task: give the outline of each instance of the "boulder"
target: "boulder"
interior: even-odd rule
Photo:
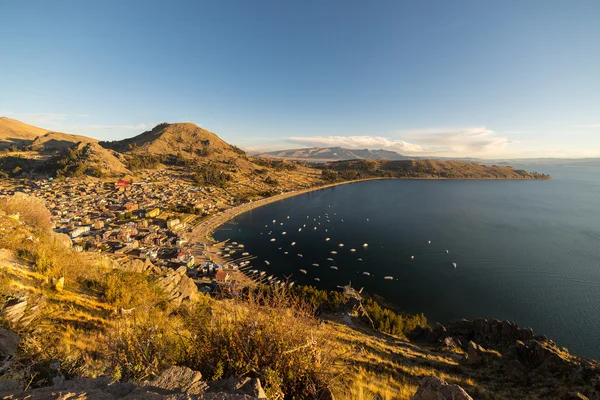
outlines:
[[[527,384],[528,380],[528,374],[529,370],[522,363],[517,360],[510,360],[507,364],[506,369],[506,373],[509,380],[523,384]]]
[[[419,326],[415,328],[409,333],[408,338],[413,341],[419,341],[426,340],[428,336],[431,332],[431,328]]]
[[[10,330],[6,329],[0,329],[0,362],[5,361],[14,357],[17,353],[20,342],[20,338],[18,334]]]
[[[429,343],[437,343],[447,336],[447,332],[446,328],[442,325],[438,323],[436,323],[431,331],[428,335],[426,341]]]
[[[177,392],[184,392],[194,394],[198,394],[204,391],[206,384],[201,381],[202,376],[200,372],[191,370],[190,368],[174,366],[164,371],[150,383],[151,386]]]
[[[0,395],[7,394],[12,392],[16,392],[20,390],[22,386],[22,384],[18,381],[14,379],[0,379]]]
[[[468,393],[458,385],[450,385],[440,378],[433,376],[423,377],[420,383],[420,385],[415,394],[411,399],[414,400],[472,400],[472,397],[468,395]]]
[[[26,297],[20,297],[18,298],[13,298],[7,301],[2,310],[2,315],[8,320],[11,325],[17,325],[20,320],[24,316],[27,309],[28,302]]]
[[[208,393],[214,393],[218,392],[253,396],[254,397],[260,399],[266,399],[266,396],[259,380],[256,378],[244,377],[246,378],[231,378],[219,381],[214,381],[208,382],[208,387],[206,391]]]
[[[486,364],[497,360],[500,358],[500,354],[492,350],[488,350],[483,347],[472,341],[469,341],[467,348],[468,363],[477,365]]]

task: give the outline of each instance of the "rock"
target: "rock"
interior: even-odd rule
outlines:
[[[17,325],[19,321],[25,314],[27,307],[28,303],[26,297],[19,298],[15,298],[8,300],[4,307],[2,311],[3,316],[8,320],[11,325]]]
[[[512,381],[518,382],[523,384],[527,384],[528,380],[528,369],[522,363],[517,360],[510,360],[507,365],[506,369],[507,377]]]
[[[214,393],[216,392],[249,395],[261,399],[266,399],[266,396],[260,382],[257,378],[244,377],[246,378],[231,378],[219,381],[214,381],[208,382],[208,387],[206,391],[208,393]]]
[[[54,288],[58,293],[62,292],[64,288],[64,284],[65,280],[64,276],[59,278],[58,278],[54,284]]]
[[[444,345],[449,348],[456,348],[460,347],[460,341],[458,344],[453,337],[446,337],[444,340]]]
[[[20,338],[18,334],[10,330],[6,329],[0,329],[0,362],[6,361],[14,357],[17,353],[20,342]]]
[[[492,350],[488,350],[472,341],[469,341],[467,348],[468,362],[475,365],[484,364],[498,360],[500,358],[500,354]]]
[[[550,341],[546,342],[540,342],[534,339],[525,342],[518,340],[509,350],[509,358],[518,360],[524,365],[532,369],[538,369],[552,373],[560,372],[565,373],[570,373],[573,369],[577,369],[579,365],[576,361],[572,360],[569,354],[559,350],[554,343]]]
[[[4,393],[13,392],[19,392],[22,386],[20,382],[14,379],[0,379],[0,396]]]
[[[428,335],[426,341],[429,343],[437,343],[445,337],[447,332],[446,328],[442,325],[438,323],[436,323],[433,328],[431,332]]]
[[[198,394],[205,390],[206,384],[201,381],[202,376],[200,372],[191,370],[190,368],[184,367],[179,367],[175,366],[164,371],[150,383],[151,386],[172,391],[189,393],[194,394]]]
[[[72,247],[72,241],[70,237],[66,234],[62,233],[54,233],[53,235],[55,242],[59,244],[61,246],[67,249]]]
[[[417,341],[426,340],[428,336],[431,332],[431,328],[427,327],[422,327],[418,326],[411,331],[408,336],[411,341]]]
[[[472,397],[468,395],[468,393],[458,385],[449,385],[443,380],[434,376],[423,377],[420,383],[420,385],[415,394],[411,399],[414,400],[472,400]]]

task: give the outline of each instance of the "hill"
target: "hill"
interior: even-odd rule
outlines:
[[[130,172],[126,166],[124,157],[120,154],[111,150],[106,149],[94,142],[80,142],[68,148],[58,155],[49,159],[43,168],[60,177],[75,177],[85,175],[89,175],[97,177],[112,176],[116,176],[126,174]]]
[[[44,152],[52,152],[63,151],[72,146],[78,143],[97,143],[98,140],[84,136],[55,132],[48,132],[41,136],[36,137],[31,144],[31,148],[33,151]]]
[[[309,148],[283,150],[254,154],[259,157],[298,160],[306,161],[321,162],[341,160],[365,159],[378,160],[406,160],[410,158],[393,151],[386,150],[352,149],[348,149],[340,147],[314,147]]]
[[[549,175],[541,174],[534,172],[528,172],[524,170],[518,170],[508,166],[484,165],[476,163],[460,161],[418,160],[390,161],[356,160],[329,162],[319,166],[323,171],[324,179],[334,182],[338,181],[360,179],[375,177],[426,179],[514,179],[518,180],[527,179],[552,179]]]
[[[99,142],[102,146],[122,153],[139,154],[145,154],[162,156],[167,155],[176,156],[180,155],[187,158],[198,157],[204,157],[216,154],[226,155],[236,152],[236,148],[222,140],[215,134],[192,123],[162,123],[153,128],[152,130],[144,132],[134,137],[118,141],[108,142]]]
[[[12,145],[18,146],[29,145],[38,137],[43,135],[49,132],[49,130],[26,124],[20,121],[11,119],[6,117],[0,117],[0,148],[6,148]]]

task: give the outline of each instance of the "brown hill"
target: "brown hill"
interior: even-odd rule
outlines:
[[[118,141],[110,142],[101,142],[101,146],[123,153],[141,153],[153,155],[181,155],[188,158],[196,156],[207,156],[214,153],[221,154],[235,151],[236,148],[221,140],[218,136],[211,132],[201,128],[193,123],[162,123],[152,129],[134,137]]]
[[[377,150],[363,149],[350,149],[339,147],[315,147],[311,148],[307,148],[283,150],[274,151],[256,154],[257,156],[267,158],[274,158],[296,160],[319,162],[360,159],[385,160],[405,160],[410,158],[396,152],[382,149]]]
[[[29,144],[38,137],[43,135],[49,132],[49,130],[29,125],[19,121],[5,117],[0,117],[0,148],[5,148],[11,145],[21,146]]]
[[[107,176],[119,176],[130,172],[125,163],[124,157],[120,154],[114,151],[104,148],[97,143],[93,142],[80,142],[68,148],[59,155],[52,158],[46,163],[46,169],[54,171],[57,176],[68,176],[73,177],[85,175],[89,175],[98,177]]]
[[[72,146],[78,143],[95,143],[99,140],[79,135],[68,134],[57,132],[49,132],[41,136],[38,136],[31,144],[33,150],[43,152],[63,151]]]

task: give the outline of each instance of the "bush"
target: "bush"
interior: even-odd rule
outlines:
[[[398,314],[391,310],[380,306],[377,302],[372,299],[368,299],[363,302],[363,307],[373,322],[376,329],[382,332],[399,336],[402,335],[406,335],[415,328],[419,326],[423,327],[427,325],[427,320],[423,314],[417,314],[413,315],[409,314]]]
[[[46,208],[44,200],[36,197],[30,196],[24,193],[17,193],[12,196],[0,199],[0,209],[8,214],[19,214],[19,220],[25,223],[30,229],[44,231],[48,231],[52,228],[50,211]]]
[[[140,273],[115,270],[107,274],[104,286],[104,295],[108,303],[113,305],[118,308],[128,309],[143,306],[147,306],[151,307],[160,303],[164,300],[162,292],[158,286],[154,283],[148,275]]]

